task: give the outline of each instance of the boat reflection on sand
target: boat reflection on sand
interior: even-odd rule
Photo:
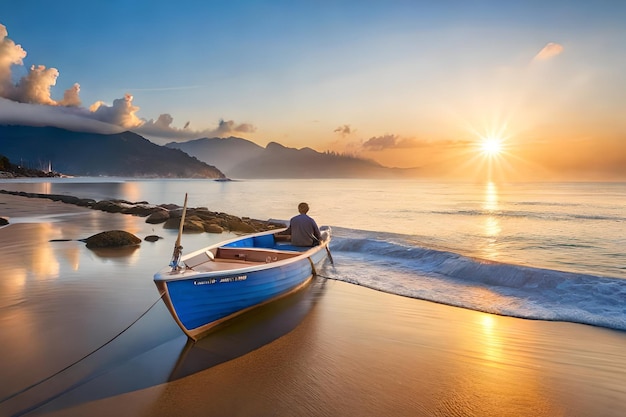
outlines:
[[[205,337],[195,342],[189,338],[181,351],[180,356],[170,375],[169,382],[207,369],[224,362],[237,358],[270,343],[293,330],[312,309],[325,290],[326,278],[314,278],[311,283],[300,290],[285,297],[257,308],[225,322]]]

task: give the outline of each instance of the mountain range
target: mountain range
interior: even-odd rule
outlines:
[[[170,142],[164,146],[179,149],[209,164],[217,166],[230,178],[395,178],[415,175],[417,169],[402,169],[385,167],[373,161],[352,156],[326,152],[321,153],[307,147],[301,149],[289,148],[275,142],[270,142],[265,148],[245,139],[234,137],[227,138],[204,138],[192,140],[185,142]]]
[[[72,131],[59,128],[5,125],[0,127],[0,153],[16,164],[26,164],[29,168],[44,169],[49,165],[57,172],[68,175],[81,176],[114,176],[168,178],[346,178],[394,178],[415,176],[416,170],[385,167],[373,161],[356,157],[327,152],[321,153],[310,148],[294,149],[272,141],[265,148],[243,138],[203,138],[182,142],[171,142],[162,147],[139,135],[128,131],[114,134],[102,134]]]

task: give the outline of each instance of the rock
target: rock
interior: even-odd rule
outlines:
[[[150,215],[157,210],[162,210],[151,205],[142,203],[138,203],[124,209],[121,211],[125,214],[129,214],[134,215],[141,217],[146,217]]]
[[[169,211],[165,209],[161,208],[157,208],[146,218],[146,223],[153,224],[157,224],[162,223],[168,220],[170,217]]]
[[[194,219],[190,219],[186,218],[183,227],[183,232],[188,232],[195,233],[204,232],[204,226],[201,220]],[[163,228],[166,229],[179,229],[180,223],[181,218],[170,218],[164,223]]]
[[[184,210],[182,209],[184,208],[175,208],[169,210],[170,218],[181,218]],[[186,214],[186,216],[189,215],[189,209]]]
[[[204,221],[210,221],[216,219],[217,219],[217,214],[213,212],[209,211],[205,209],[197,209],[193,211],[194,215],[200,218]]]
[[[76,205],[84,207],[89,207],[89,208],[93,207],[96,203],[97,201],[93,199],[87,198],[82,198],[84,199],[79,199],[77,203],[76,201]]]
[[[159,206],[165,209],[170,211],[175,209],[182,208],[176,204],[162,204]]]
[[[171,217],[167,219],[163,225],[163,228],[166,229],[178,229],[180,224],[180,218],[171,218]]]
[[[33,198],[45,198],[66,203],[73,204],[107,212],[129,214],[146,217],[146,223],[155,224],[163,223],[163,229],[178,229],[183,212],[183,207],[175,204],[162,204],[155,206],[145,201],[135,202],[120,199],[96,201],[92,199],[85,199],[59,194],[44,194],[28,193],[21,191],[12,191],[0,190],[0,193],[9,194]],[[185,219],[184,232],[196,232],[221,233],[226,230],[238,233],[253,233],[259,231],[286,227],[282,224],[270,221],[262,221],[244,217],[240,218],[226,213],[209,211],[207,207],[189,208],[188,206]]]
[[[155,235],[149,235],[144,238],[145,241],[152,242],[159,241],[157,240],[162,239],[162,237]]]
[[[204,226],[204,231],[208,233],[212,233],[219,234],[223,233],[224,229],[222,227],[217,224],[213,223],[205,223]]]
[[[0,218],[0,226],[8,225],[9,223],[8,219],[1,217]]]
[[[256,229],[251,225],[242,221],[242,220],[235,218],[230,218],[232,219],[228,219],[228,227],[231,231],[235,232],[250,233],[256,232]]]
[[[58,200],[59,201],[60,201],[67,204],[71,204],[78,205],[78,204],[80,201],[80,199],[78,197],[72,196],[61,195]]]
[[[122,247],[139,245],[142,241],[138,237],[128,232],[120,230],[114,230],[112,231],[107,231],[99,233],[82,240],[86,243],[87,248],[101,248]]]
[[[29,193],[28,196],[30,198],[45,198],[54,201],[58,201],[65,202],[69,204],[73,204],[79,199],[76,197],[58,194],[47,194],[33,193]]]
[[[103,201],[99,201],[91,207],[94,209],[112,213],[120,213],[122,212],[124,208],[121,204],[106,200],[101,200]]]
[[[191,219],[187,220],[186,218],[183,228],[184,233],[185,232],[198,233],[204,232],[205,230],[203,222],[200,220],[195,219]]]

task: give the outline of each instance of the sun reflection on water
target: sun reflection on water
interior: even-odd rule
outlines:
[[[495,183],[490,181],[486,183],[484,196],[483,209],[491,212],[495,211],[499,209],[499,203],[498,205],[499,200],[498,191],[497,187]]]
[[[482,207],[487,214],[484,220],[483,233],[487,240],[483,248],[482,256],[488,259],[496,259],[499,254],[497,240],[502,230],[499,217],[497,215],[500,208],[498,190],[496,184],[492,182],[488,182],[485,187],[484,197]]]
[[[139,200],[141,195],[140,188],[136,182],[130,181],[126,181],[121,184],[120,187],[124,195],[128,196],[128,201],[135,202]]]

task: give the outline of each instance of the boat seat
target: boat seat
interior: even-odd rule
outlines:
[[[273,262],[301,255],[300,252],[285,250],[276,250],[272,249],[243,247],[239,248],[235,247],[221,247],[217,249],[216,260],[225,259],[230,259],[257,262]]]
[[[213,261],[215,257],[211,251],[206,251],[187,259],[184,262],[185,266],[192,269],[197,266],[210,261]]]

